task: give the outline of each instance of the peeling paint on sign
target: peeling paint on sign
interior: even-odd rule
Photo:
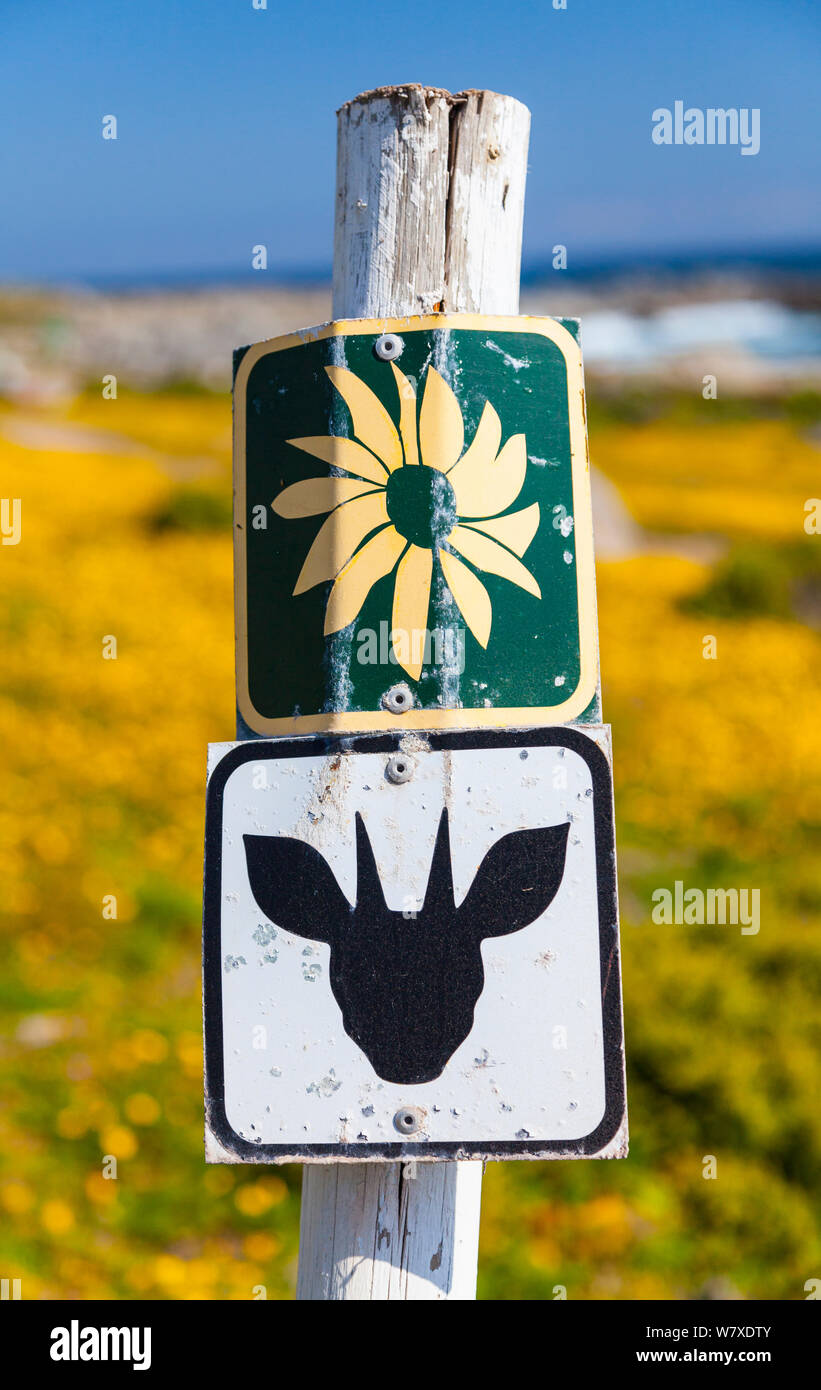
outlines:
[[[591,507],[581,358],[575,322],[545,318],[432,315],[409,319],[344,321],[254,345],[235,354],[235,518],[238,705],[247,729],[258,736],[405,728],[505,727],[600,719]],[[386,331],[399,338],[399,356],[385,361],[375,350]],[[395,710],[385,695],[401,682],[410,691],[407,706]]]
[[[609,735],[602,725],[512,732],[487,731],[248,742],[211,748],[206,834],[205,980],[208,1150],[211,1161],[282,1162],[294,1159],[473,1158],[617,1156],[627,1151]],[[386,768],[413,748],[414,767],[408,781],[391,781]],[[278,951],[275,972],[264,966],[274,935]]]

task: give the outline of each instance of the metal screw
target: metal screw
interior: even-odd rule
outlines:
[[[374,350],[378,358],[385,361],[392,361],[398,358],[402,353],[404,346],[403,340],[399,335],[388,333],[380,336],[376,341]]]
[[[396,1130],[403,1135],[410,1135],[419,1131],[423,1124],[426,1112],[418,1107],[402,1107],[394,1114],[393,1123]]]
[[[413,695],[409,687],[403,682],[392,687],[383,694],[381,701],[382,705],[392,713],[401,714],[412,708],[414,701]]]
[[[388,761],[386,768],[386,776],[391,782],[399,784],[406,782],[412,777],[415,764],[405,755],[399,754],[391,757]]]

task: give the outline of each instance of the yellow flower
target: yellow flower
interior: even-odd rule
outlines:
[[[153,1125],[160,1116],[160,1106],[154,1097],[145,1093],[135,1093],[128,1098],[125,1103],[125,1112],[130,1121],[136,1125]]]
[[[0,1191],[0,1201],[7,1211],[13,1215],[23,1214],[30,1210],[34,1202],[34,1195],[31,1189],[25,1184],[17,1180],[7,1183]]]
[[[243,1252],[249,1259],[264,1263],[277,1254],[281,1247],[281,1240],[267,1232],[251,1232],[243,1241]]]
[[[58,1199],[54,1199],[44,1203],[40,1215],[41,1223],[45,1230],[54,1235],[60,1235],[64,1234],[73,1227],[75,1218],[72,1209],[64,1202]]]
[[[136,1154],[138,1147],[137,1139],[132,1130],[122,1125],[113,1125],[105,1130],[100,1137],[103,1148],[106,1154],[110,1154],[119,1159],[129,1159]]]
[[[483,648],[488,644],[492,619],[491,599],[474,569],[500,576],[541,599],[539,584],[521,561],[539,526],[539,503],[502,516],[522,491],[527,463],[525,435],[512,435],[500,450],[502,427],[497,411],[486,401],[473,441],[465,451],[462,410],[450,387],[432,366],[428,370],[417,422],[417,396],[411,381],[391,363],[399,397],[399,430],[375,393],[349,369],[329,365],[324,369],[350,411],[355,439],[335,436],[293,439],[287,442],[325,462],[343,476],[310,478],[285,487],[272,504],[277,514],[287,519],[328,513],[306,557],[293,592],[298,595],[323,582],[332,581],[323,628],[327,636],[348,626],[358,615],[374,583],[395,570],[392,618],[392,645],[397,660],[414,680],[421,674],[424,643],[414,636],[426,630],[434,561],[437,557],[446,583],[469,629]]]
[[[89,1127],[89,1118],[83,1110],[78,1108],[66,1107],[58,1113],[56,1123],[57,1132],[64,1138],[73,1139],[78,1138],[85,1134]]]
[[[100,1205],[108,1205],[116,1200],[118,1183],[110,1178],[105,1178],[102,1173],[92,1172],[86,1178],[84,1185],[85,1192],[89,1200]]]
[[[271,1177],[255,1182],[247,1183],[238,1189],[235,1196],[235,1205],[245,1216],[258,1216],[283,1201],[287,1194],[287,1187],[283,1180],[277,1177]]]
[[[155,1258],[153,1262],[153,1271],[155,1279],[160,1286],[167,1289],[178,1289],[186,1280],[188,1272],[187,1262],[177,1257],[164,1253]]]
[[[140,1062],[155,1063],[164,1060],[168,1051],[168,1044],[166,1038],[154,1030],[143,1029],[135,1032],[130,1039],[130,1048],[135,1059]]]

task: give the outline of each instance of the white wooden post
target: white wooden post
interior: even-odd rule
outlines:
[[[514,99],[483,90],[451,95],[438,89],[411,85],[382,88],[356,97],[339,111],[333,300],[333,318],[397,316],[438,311],[518,314],[523,209],[530,118],[528,109]],[[304,1165],[297,1298],[305,1300],[474,1299],[476,1290],[482,1163],[473,1162],[353,1162]]]

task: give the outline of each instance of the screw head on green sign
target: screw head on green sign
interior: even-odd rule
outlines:
[[[343,321],[254,345],[235,354],[235,544],[238,705],[249,730],[260,735],[379,729],[535,725],[595,717],[598,670],[591,510],[581,357],[575,320],[464,315],[434,315],[404,319]]]

